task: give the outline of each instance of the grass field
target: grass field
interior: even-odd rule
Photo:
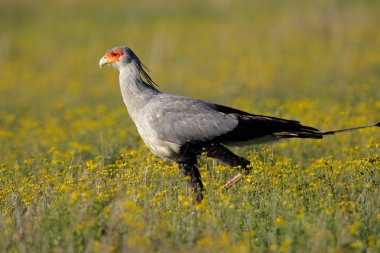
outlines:
[[[380,129],[370,129],[327,137],[323,140],[291,140],[268,145],[233,150],[253,161],[254,169],[243,181],[225,193],[219,190],[237,171],[215,161],[201,158],[200,168],[207,191],[206,200],[201,204],[193,205],[191,190],[174,164],[154,157],[140,139],[121,100],[116,70],[99,68],[98,63],[107,48],[119,45],[129,45],[152,71],[151,75],[162,91],[200,98],[255,113],[300,120],[305,124],[328,130],[342,127],[377,123],[380,118],[380,2],[327,0],[305,1],[132,1],[0,0],[0,252],[380,252]]]

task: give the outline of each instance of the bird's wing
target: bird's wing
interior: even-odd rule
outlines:
[[[235,115],[238,119],[238,124],[236,128],[216,138],[220,142],[229,143],[236,143],[262,139],[263,142],[283,138],[314,138],[319,139],[323,137],[323,135],[318,129],[311,127],[302,125],[299,121],[261,115],[252,114],[229,107],[218,105],[213,105],[217,111]]]
[[[154,132],[157,138],[179,144],[190,143],[208,142],[211,141],[217,137],[229,132],[238,126],[238,120],[235,115],[219,112],[212,108],[212,104],[199,100],[176,96],[170,96],[166,95],[162,96],[149,104],[143,111],[145,119],[152,132]]]
[[[273,137],[273,139],[290,137],[313,138],[320,138],[311,136],[317,134],[318,130],[314,128],[303,126],[297,121],[281,119],[279,118],[250,114],[243,111],[190,98],[163,94],[143,110],[146,117],[147,123],[158,138],[179,144],[190,143],[210,142],[233,143],[244,142],[268,136]],[[301,137],[302,133],[306,137]]]

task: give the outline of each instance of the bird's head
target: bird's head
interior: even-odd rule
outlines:
[[[117,69],[120,70],[121,68],[129,66],[136,67],[140,74],[144,78],[146,82],[152,86],[156,86],[157,85],[148,74],[147,71],[149,71],[141,62],[134,52],[129,48],[125,46],[119,46],[107,50],[104,56],[100,60],[99,65],[101,69],[103,65],[108,65]]]
[[[118,69],[123,66],[123,65],[128,64],[134,61],[138,64],[140,62],[138,58],[129,47],[119,46],[119,47],[115,47],[111,49],[108,49],[105,54],[100,60],[99,64],[100,68],[104,66],[105,65],[109,65],[113,67]]]

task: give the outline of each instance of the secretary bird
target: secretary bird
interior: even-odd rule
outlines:
[[[109,49],[99,62],[100,67],[109,65],[119,70],[119,81],[123,100],[132,119],[140,135],[144,142],[154,154],[162,158],[175,161],[185,176],[190,177],[189,183],[193,189],[197,202],[202,201],[204,188],[197,165],[197,156],[204,154],[209,157],[217,159],[233,167],[239,167],[245,172],[249,170],[250,161],[233,153],[223,145],[229,144],[238,145],[263,143],[288,138],[307,138],[320,139],[324,136],[336,133],[375,126],[380,127],[380,122],[376,124],[323,132],[313,127],[303,125],[297,121],[248,113],[240,110],[191,98],[163,93],[156,88],[156,84],[148,74],[145,67],[133,51],[129,47],[122,46]],[[224,186],[228,188],[243,176],[239,174]]]

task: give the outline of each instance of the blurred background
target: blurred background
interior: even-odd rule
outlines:
[[[380,252],[380,215],[379,194],[380,128],[374,128],[326,137],[322,140],[288,140],[271,145],[249,147],[232,150],[254,162],[252,172],[227,192],[219,191],[224,183],[235,175],[237,170],[218,164],[215,160],[200,158],[199,165],[207,191],[206,202],[192,206],[191,191],[175,164],[153,157],[141,140],[126,110],[120,95],[117,71],[109,68],[99,69],[99,61],[107,49],[120,45],[130,46],[150,70],[161,91],[199,98],[254,113],[299,120],[304,124],[327,130],[358,125],[373,124],[380,121],[380,1],[368,0],[265,0],[140,1],[116,0],[0,0],[0,230],[4,236],[0,237],[0,252],[360,252]]]
[[[124,44],[133,49],[151,71],[151,75],[162,91],[195,97],[257,113],[300,120],[305,124],[325,129],[373,123],[380,120],[380,1],[342,1],[338,0],[296,1],[243,1],[124,1],[113,0],[103,1],[44,0],[34,1],[14,0],[10,1],[0,0],[0,135],[2,163],[10,163],[30,157],[62,155],[61,160],[70,159],[75,152],[88,157],[100,154],[114,156],[129,148],[139,148],[141,143],[122,103],[116,70],[99,68],[98,62],[108,48]],[[375,131],[367,130],[362,138],[357,135],[355,143],[350,143],[350,134],[345,135],[347,140],[339,139],[346,145],[365,146],[369,141],[379,143],[379,134]],[[322,150],[334,153],[333,148],[323,145]],[[287,143],[277,149],[289,150]],[[296,143],[310,149],[311,145]]]

